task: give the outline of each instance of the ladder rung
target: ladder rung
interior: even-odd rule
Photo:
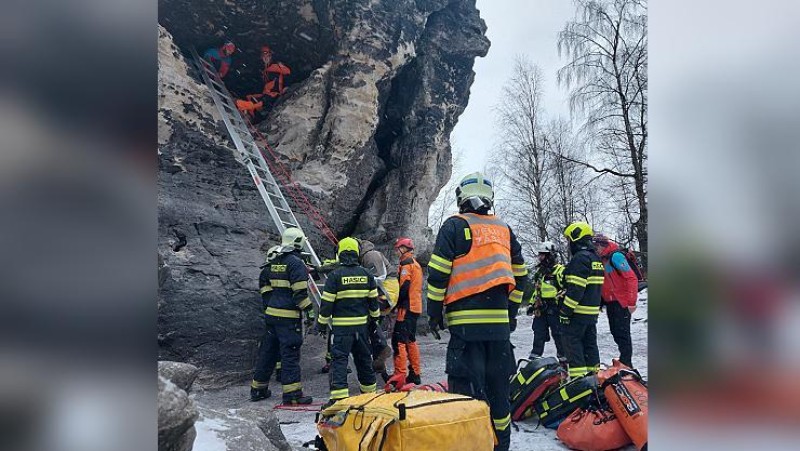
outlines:
[[[209,81],[215,86],[221,88],[218,92],[221,94],[224,94],[225,92],[225,85],[221,83],[216,81],[213,76],[209,76]]]
[[[285,225],[291,226],[294,227],[299,227],[299,225],[297,223],[284,221],[285,220],[281,220],[281,222]]]

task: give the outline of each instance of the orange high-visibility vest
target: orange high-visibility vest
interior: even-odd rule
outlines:
[[[515,286],[515,282],[512,269],[510,251],[510,230],[504,222],[492,215],[480,215],[467,213],[456,216],[467,221],[470,229],[464,229],[465,238],[471,241],[470,251],[465,255],[455,259],[452,264],[452,269],[444,301],[445,305],[475,294],[483,292],[493,287],[506,284],[510,293]]]

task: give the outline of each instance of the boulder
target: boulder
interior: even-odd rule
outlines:
[[[195,366],[187,363],[167,361],[158,361],[158,374],[176,385],[183,390],[188,392],[190,389],[200,370]]]
[[[157,399],[158,409],[158,451],[191,451],[196,436],[195,421],[198,417],[198,412],[193,402],[183,390],[162,376],[158,376],[158,395]]]

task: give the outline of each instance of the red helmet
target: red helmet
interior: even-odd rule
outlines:
[[[224,43],[222,47],[222,50],[228,55],[232,55],[235,51],[236,47],[235,46],[232,42],[228,41],[229,42]]]
[[[405,237],[402,237],[398,238],[394,246],[395,250],[402,246],[412,250],[414,249],[414,246],[413,241],[409,238]]]

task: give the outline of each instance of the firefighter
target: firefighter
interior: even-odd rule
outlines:
[[[266,295],[267,305],[265,311],[267,329],[263,344],[264,361],[257,369],[251,384],[251,399],[262,399],[270,395],[267,385],[269,377],[278,361],[282,364],[280,380],[283,389],[283,404],[310,404],[313,398],[303,395],[301,379],[300,358],[300,350],[303,340],[301,316],[305,315],[307,325],[313,325],[314,313],[308,294],[308,270],[300,255],[307,238],[300,229],[292,227],[285,230],[282,234],[280,254],[264,267],[259,278],[261,296]]]
[[[443,316],[446,317],[451,337],[447,348],[446,369],[450,391],[488,401],[498,441],[497,450],[508,450],[510,442],[509,378],[514,369],[510,334],[516,327],[516,314],[521,303],[527,274],[521,247],[511,229],[501,220],[488,212],[493,206],[493,185],[483,174],[476,172],[463,177],[456,189],[456,196],[460,214],[448,218],[440,228],[428,267],[429,273],[427,294],[429,323],[433,331],[443,327]]]
[[[414,244],[410,238],[401,237],[396,241],[394,248],[399,258],[398,279],[400,289],[396,308],[397,314],[392,337],[392,345],[394,353],[394,376],[403,373],[406,377],[406,381],[419,385],[421,381],[421,366],[419,350],[416,340],[417,321],[421,313],[422,307],[422,295],[423,275],[421,267],[414,257]]]
[[[596,325],[600,310],[601,292],[604,279],[604,268],[592,242],[593,230],[587,222],[575,222],[566,227],[564,235],[569,243],[571,258],[564,271],[564,279],[566,290],[564,298],[559,307],[559,318],[561,326],[562,339],[567,359],[569,377],[573,378],[597,371],[600,364]]]
[[[534,334],[533,345],[529,357],[531,359],[539,358],[543,355],[545,343],[549,341],[551,335],[555,343],[557,355],[560,360],[564,360],[564,352],[562,344],[558,314],[558,293],[564,288],[563,277],[564,265],[557,263],[556,248],[554,242],[546,241],[539,246],[538,255],[538,266],[533,278],[533,286],[532,301],[528,308],[528,315],[534,315],[532,326]]]
[[[317,320],[317,326],[320,331],[326,331],[330,325],[333,335],[331,348],[332,360],[330,372],[330,399],[323,408],[330,406],[338,400],[349,396],[347,377],[348,357],[352,354],[362,394],[376,391],[376,377],[372,365],[372,356],[368,339],[368,328],[370,324],[376,322],[380,314],[377,285],[374,278],[366,269],[359,265],[359,253],[357,240],[347,237],[338,242],[338,251],[339,267],[328,276],[322,295],[322,303]]]
[[[619,361],[625,365],[632,368],[632,342],[630,328],[632,314],[635,310],[638,296],[638,277],[617,243],[602,235],[594,236],[594,242],[604,267],[605,277],[601,292],[602,301],[605,306],[610,330],[620,353]]]
[[[262,337],[258,352],[255,369],[255,373],[263,380],[260,384],[255,382],[251,384],[251,401],[258,401],[271,397],[271,392],[267,386],[267,384],[272,372],[266,373],[264,368],[269,358],[267,342],[268,335],[265,333]],[[271,247],[268,251],[265,263],[260,267],[262,271],[276,258],[281,254],[281,246],[277,245]],[[261,294],[262,302],[262,307],[261,311],[264,312],[268,306],[271,292],[267,291]],[[276,382],[280,382],[281,363],[279,359],[275,365]]]
[[[203,58],[214,66],[218,73],[220,78],[224,78],[228,73],[232,63],[232,56],[236,49],[235,45],[232,42],[228,41],[218,48],[214,47],[210,48],[203,54]]]

